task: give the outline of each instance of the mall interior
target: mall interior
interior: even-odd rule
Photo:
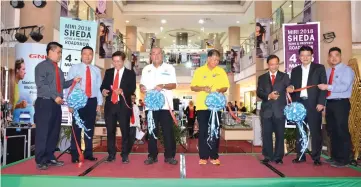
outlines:
[[[347,63],[352,59],[361,62],[361,10],[361,1],[235,1],[215,1],[211,0],[193,1],[157,1],[120,0],[108,1],[76,0],[58,1],[22,1],[18,4],[14,4],[9,1],[1,1],[1,44],[2,94],[4,98],[11,101],[13,82],[11,77],[6,78],[5,71],[9,72],[13,71],[16,58],[16,45],[21,43],[16,35],[24,35],[28,38],[23,43],[35,43],[46,44],[52,41],[60,41],[60,32],[61,17],[90,22],[100,24],[101,20],[109,20],[107,27],[112,36],[107,43],[107,51],[124,51],[127,56],[127,63],[132,63],[132,69],[137,73],[137,85],[139,85],[142,69],[149,63],[151,47],[157,46],[163,49],[163,61],[175,66],[178,86],[174,92],[174,97],[179,100],[181,106],[186,106],[190,100],[196,101],[196,93],[190,90],[190,84],[195,70],[206,63],[206,57],[208,49],[216,49],[222,53],[219,66],[227,72],[230,86],[225,94],[228,101],[233,103],[237,102],[237,107],[244,112],[257,114],[260,108],[256,92],[257,78],[268,70],[266,56],[273,54],[280,58],[280,70],[285,72],[285,41],[283,29],[283,25],[293,25],[309,23],[317,23],[319,63],[323,64],[328,67],[327,60],[328,50],[332,47],[339,47],[342,51],[343,63]],[[100,42],[96,42],[94,64],[101,69],[103,76],[105,70],[112,67],[112,59],[105,56]],[[262,45],[257,45],[259,30],[263,31]],[[136,94],[138,99],[144,99],[137,86]],[[32,37],[30,33],[42,34],[42,39]],[[101,38],[100,30],[96,38]],[[8,80],[8,89],[4,89]],[[65,55],[63,50],[63,60]]]

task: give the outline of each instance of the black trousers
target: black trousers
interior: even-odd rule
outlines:
[[[130,153],[134,144],[136,139],[136,135],[137,127],[130,127],[129,140],[129,153]]]
[[[78,111],[80,117],[84,122],[85,127],[91,130],[86,132],[91,139],[88,139],[85,135],[84,138],[85,148],[84,152],[84,156],[85,158],[89,158],[93,157],[93,141],[94,129],[96,118],[97,99],[95,98],[89,98],[87,102],[86,106]],[[81,133],[82,129],[77,126],[75,120],[74,115],[73,118],[72,124],[77,142],[80,148],[81,148]],[[73,159],[78,159],[79,155],[77,151],[76,143],[74,137],[73,132],[72,130],[71,139],[71,154]]]
[[[122,141],[121,156],[126,158],[129,154],[129,140],[130,124],[130,120],[131,110],[122,105],[124,105],[124,103],[119,102],[116,104],[110,103],[112,102],[107,102],[105,108],[106,106],[105,115],[105,120],[107,131],[107,149],[109,156],[110,156],[114,157],[116,153],[116,130],[117,124],[118,122],[121,130]]]
[[[262,118],[262,137],[263,141],[262,153],[265,159],[272,160],[282,160],[284,155],[284,140],[285,122],[285,118],[277,118],[273,116],[269,118]],[[273,149],[273,131],[275,134],[275,152]]]
[[[37,164],[43,164],[50,160],[55,160],[56,158],[54,155],[59,138],[61,125],[61,117],[62,115],[61,106],[59,105],[52,99],[37,98],[35,102],[35,110],[36,128],[35,133],[36,131],[35,144],[35,160]]]
[[[311,156],[313,160],[320,160],[320,157],[322,149],[322,133],[321,129],[322,123],[322,112],[318,112],[316,108],[310,105],[308,100],[307,99],[305,100],[300,100],[300,101],[305,107],[307,111],[307,115],[304,121],[306,123],[308,123],[310,131],[310,136],[312,137],[311,142],[312,149]],[[297,127],[297,134],[296,139],[297,137],[296,146],[297,157],[298,159],[301,155],[301,151],[302,147],[300,139],[302,138],[299,131],[298,126]],[[308,131],[305,125],[303,125],[303,127],[307,135]],[[306,153],[302,155],[302,159],[306,159]]]
[[[214,159],[218,159],[219,157],[218,153],[219,147],[220,138],[220,134],[218,131],[218,136],[219,138],[210,143],[211,149],[209,146],[207,141],[208,137],[208,127],[209,127],[208,123],[210,119],[211,115],[211,111],[209,110],[198,110],[197,113],[198,122],[199,126],[199,135],[198,139],[199,155],[200,159],[210,159],[208,158]],[[221,120],[221,113],[219,112],[217,113],[219,120]],[[220,125],[216,123],[216,128]]]
[[[350,103],[348,99],[343,99],[341,100],[327,100],[326,111],[326,118],[327,126],[329,126],[331,133],[331,157],[336,161],[343,164],[349,164],[350,158],[350,154],[352,146],[348,123],[349,117],[350,107]]]
[[[187,118],[188,124],[187,122],[188,133],[189,131],[189,136],[193,136],[194,130],[195,118]]]
[[[176,145],[174,133],[173,128],[174,123],[171,115],[169,111],[170,110],[160,110],[158,111],[153,111],[153,116],[156,128],[153,131],[156,137],[158,138],[158,128],[160,124],[160,126],[162,130],[165,150],[164,157],[167,158],[174,158],[176,153]],[[151,158],[157,158],[158,154],[157,141],[148,131],[149,142],[148,143],[148,157]],[[149,114],[147,110],[146,115]]]

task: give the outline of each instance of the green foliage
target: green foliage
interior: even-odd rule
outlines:
[[[72,140],[71,139],[71,133],[72,131],[71,126],[61,126],[61,131],[59,140],[58,145],[60,145],[64,140],[65,142],[66,143],[68,143],[66,142]]]
[[[182,137],[186,136],[187,132],[187,130],[186,129],[182,131],[180,126],[173,125],[173,130],[176,143],[179,144],[182,142]],[[157,139],[158,137],[158,139],[164,147],[164,139],[163,134],[161,128],[157,128],[159,129]]]
[[[288,148],[293,149],[295,147],[296,141],[296,137],[297,129],[295,128],[286,128],[285,131],[284,135],[284,139],[286,140],[288,147]]]

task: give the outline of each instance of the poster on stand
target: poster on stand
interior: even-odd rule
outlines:
[[[99,20],[99,42],[99,58],[110,58],[112,57],[113,49],[113,39],[114,35],[113,30],[114,19],[109,19],[105,18]]]
[[[262,18],[264,19],[257,18],[256,21],[255,35],[256,39],[256,54],[258,58],[267,58],[269,54],[269,44],[268,46],[270,39],[270,25],[271,19],[269,18]]]
[[[60,63],[60,67],[64,73],[66,78],[69,70],[72,65],[76,64],[81,62],[81,49],[85,46],[89,46],[96,50],[97,27],[97,23],[92,21],[83,21],[75,20],[71,18],[67,18],[61,17],[60,20],[60,37],[59,42],[63,45],[62,58]],[[94,64],[94,58],[93,61]]]
[[[196,53],[194,53],[190,55],[190,60],[192,64],[192,68],[195,68],[200,67],[200,55]]]
[[[299,55],[298,51],[300,47],[304,46],[310,46],[313,50],[313,63],[320,63],[320,54],[319,56],[320,48],[320,27],[319,22],[308,22],[310,23],[302,24],[293,23],[291,24],[283,24],[283,39],[284,59],[285,71],[290,74],[293,68],[301,64],[301,62],[299,59]]]
[[[12,103],[13,107],[13,121],[17,123],[29,123],[34,124],[34,104],[37,97],[37,91],[35,81],[35,67],[41,62],[46,59],[46,45],[38,43],[18,43],[15,47],[15,53],[16,59],[23,59],[23,63],[19,62],[13,68],[15,69],[15,73],[14,94]]]

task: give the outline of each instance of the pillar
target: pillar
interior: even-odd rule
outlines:
[[[137,27],[135,26],[126,26],[126,44],[127,46],[132,52],[137,50]]]
[[[312,20],[316,20],[320,22],[320,39],[323,40],[323,34],[329,32],[334,32],[336,37],[331,43],[321,42],[321,48],[320,53],[321,63],[328,66],[327,61],[328,56],[328,52],[331,47],[339,47],[342,51],[342,57],[343,63],[348,63],[352,56],[352,31],[351,8],[351,1],[317,1],[315,4],[315,10],[311,12],[314,13],[316,17]]]

